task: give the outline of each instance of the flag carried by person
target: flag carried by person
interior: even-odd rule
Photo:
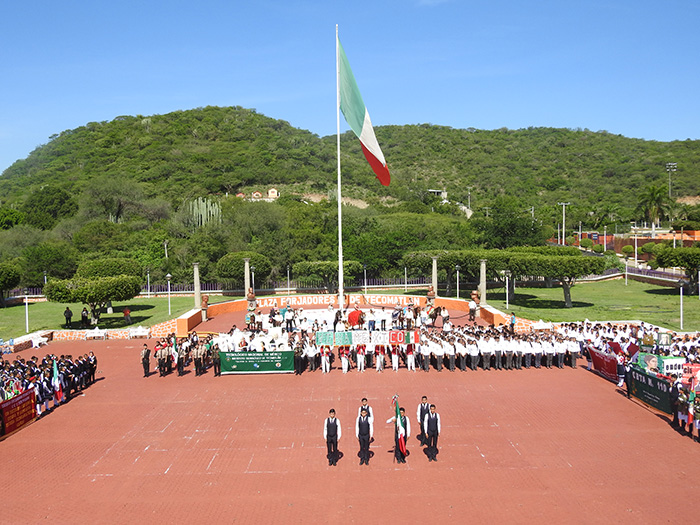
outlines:
[[[406,430],[402,422],[398,400],[398,394],[395,394],[392,400],[395,408],[395,417],[397,437],[399,448],[404,456],[406,455]]]
[[[54,403],[62,402],[63,398],[62,386],[61,384],[59,374],[56,360],[54,358],[53,363],[53,370],[52,383],[54,391]]]
[[[338,78],[339,102],[340,108],[347,122],[360,141],[362,150],[380,183],[385,186],[390,185],[390,174],[384,156],[376,138],[372,124],[347,58],[338,38],[337,39],[338,61]]]

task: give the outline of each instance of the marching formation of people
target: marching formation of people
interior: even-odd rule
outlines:
[[[50,354],[40,359],[36,355],[26,360],[19,356],[12,362],[5,360],[0,371],[0,397],[3,401],[8,400],[31,389],[35,390],[36,410],[38,416],[42,416],[51,411],[59,405],[68,401],[75,395],[81,392],[94,383],[97,369],[97,359],[93,352],[75,357],[68,355],[55,356]]]
[[[178,376],[185,375],[187,368],[194,362],[195,376],[204,375],[209,368],[213,368],[215,377],[220,375],[220,366],[219,347],[213,340],[212,336],[208,335],[200,339],[195,331],[189,333],[187,337],[177,338],[174,333],[157,340],[154,346],[152,355],[148,344],[144,344],[140,354],[144,377],[150,377],[151,358],[153,358],[160,377],[164,377],[176,370]]]
[[[438,439],[441,429],[440,415],[436,411],[435,405],[428,403],[427,396],[423,396],[417,410],[416,416],[419,432],[417,438],[429,461],[437,461],[438,447]],[[374,412],[367,399],[363,397],[355,419],[354,435],[358,442],[359,448],[358,456],[360,460],[359,465],[368,465],[373,454],[370,449],[371,444],[374,440]],[[406,459],[409,454],[407,444],[411,434],[411,423],[403,406],[398,409],[399,414],[389,418],[385,423],[393,425],[394,451],[394,461],[398,463],[406,463]],[[329,466],[336,466],[342,455],[338,449],[338,443],[342,435],[342,426],[336,414],[336,410],[332,408],[324,422],[323,437],[327,445],[327,458]]]

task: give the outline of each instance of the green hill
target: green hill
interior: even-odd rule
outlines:
[[[336,137],[321,137],[242,107],[209,107],[150,116],[120,116],[109,122],[95,122],[57,134],[22,160],[18,160],[0,176],[0,261],[14,260],[23,266],[23,284],[37,283],[44,272],[56,276],[68,275],[81,259],[108,256],[136,256],[157,280],[168,272],[185,277],[193,260],[201,263],[204,278],[216,279],[215,261],[230,251],[250,250],[265,254],[272,260],[272,276],[284,274],[288,263],[335,256],[335,207],[329,203],[311,204],[310,196],[333,196],[336,189]],[[377,127],[376,132],[393,176],[390,187],[382,187],[375,179],[351,131],[341,137],[344,196],[361,200],[370,206],[363,210],[350,208],[346,214],[348,250],[357,259],[367,259],[374,275],[398,272],[396,265],[404,250],[490,244],[478,226],[490,207],[534,219],[551,233],[562,215],[558,201],[572,202],[567,209],[567,226],[629,228],[629,220],[643,219],[637,208],[639,191],[651,185],[667,188],[666,162],[676,162],[679,170],[673,174],[673,197],[700,195],[700,141],[658,142],[627,138],[605,132],[546,128],[484,130],[451,128],[425,124]],[[232,197],[238,192],[265,191],[274,186],[283,195],[276,203],[252,203]],[[477,219],[470,221],[454,203],[470,201]],[[450,203],[444,204],[427,190],[446,190]],[[694,218],[678,207],[666,211],[673,218]],[[367,247],[380,248],[370,258]]]

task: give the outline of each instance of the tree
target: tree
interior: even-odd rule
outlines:
[[[142,278],[128,275],[120,275],[116,276],[100,277],[91,279],[81,278],[76,278],[69,280],[50,280],[43,289],[48,301],[66,303],[81,303],[89,306],[94,318],[99,320],[100,312],[109,302],[126,301],[135,297],[141,292]]]
[[[250,258],[250,267],[255,267],[255,275],[259,283],[263,282],[269,277],[271,270],[271,265],[269,259],[265,256],[254,252],[243,251],[239,252],[229,253],[219,259],[216,268],[219,278],[237,283],[242,283],[245,279],[245,263],[244,258]]]
[[[588,251],[588,250],[592,249],[594,243],[593,243],[592,239],[588,238],[582,238],[579,243],[581,247]]]
[[[661,186],[650,185],[640,192],[637,209],[651,222],[652,228],[652,238],[655,238],[655,231],[657,223],[667,208],[668,204],[668,195],[666,189]]]
[[[84,261],[78,267],[76,274],[77,278],[92,279],[104,277],[123,275],[142,277],[143,273],[143,269],[140,263],[134,259],[124,258],[104,258],[92,260]]]
[[[542,257],[541,255],[535,263],[532,271],[536,271],[533,275],[541,275],[545,277],[550,277],[558,279],[561,283],[564,294],[565,308],[572,308],[571,289],[578,278],[589,275],[597,275],[603,272],[605,267],[605,262],[602,258],[590,256],[584,257],[568,257],[564,256]]]
[[[21,277],[20,270],[18,266],[10,262],[4,262],[0,264],[0,302],[4,308],[5,306],[5,293],[14,288],[19,284]]]
[[[485,247],[500,249],[516,246],[531,246],[544,245],[546,241],[545,231],[541,222],[533,218],[530,214],[516,198],[501,196],[495,200],[488,218],[483,218],[476,222],[482,233],[481,241]]]
[[[36,190],[31,193],[23,205],[21,210],[25,216],[23,223],[45,230],[53,228],[57,220],[73,216],[78,210],[78,206],[72,195],[64,189],[49,185]]]
[[[7,230],[22,222],[24,218],[24,214],[18,210],[6,207],[0,207],[0,230]]]
[[[700,248],[683,248],[668,248],[658,253],[656,260],[660,267],[666,268],[677,267],[683,268],[690,283],[691,293],[698,292],[698,271],[700,271]]]
[[[324,286],[329,293],[333,293],[337,290],[338,280],[338,261],[305,261],[293,264],[293,271],[296,276],[321,278],[323,280]],[[357,261],[344,260],[343,263],[344,276],[357,276],[363,272],[363,265]]]
[[[36,245],[27,247],[23,252],[24,268],[22,280],[25,286],[43,286],[45,272],[48,277],[63,279],[72,278],[77,268],[78,253],[70,243],[64,242],[47,241]]]

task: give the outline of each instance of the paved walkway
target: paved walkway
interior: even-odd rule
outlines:
[[[142,377],[139,353],[143,340],[55,343],[41,349],[59,354],[95,351],[99,360],[98,381],[79,397],[0,443],[0,482],[4,490],[1,523],[332,523],[631,523],[693,523],[698,516],[694,503],[700,487],[700,445],[671,430],[668,418],[626,398],[613,384],[582,368],[509,371],[425,372],[341,373],[336,369],[329,374],[224,376]],[[412,437],[407,444],[411,453],[405,465],[392,462],[393,428],[383,422],[392,415],[391,397],[398,392],[416,433],[415,410],[421,395],[427,395],[443,417],[439,462],[429,463]],[[358,466],[354,422],[361,397],[367,396],[377,415],[370,466]],[[339,446],[344,455],[337,467],[328,467],[321,427],[330,407],[335,407],[344,432]]]

